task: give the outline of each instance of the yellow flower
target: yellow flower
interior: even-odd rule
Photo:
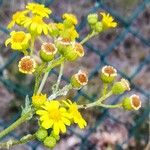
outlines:
[[[46,36],[48,33],[48,29],[49,31],[48,26],[43,20],[42,17],[41,17],[37,15],[35,16],[34,16],[31,18],[28,17],[24,20],[23,25],[25,28],[29,29],[29,31],[33,34],[41,34],[43,32]]]
[[[65,28],[62,30],[60,30],[60,37],[65,38],[67,38],[71,40],[72,41],[79,37],[79,35],[73,25],[71,28]],[[60,27],[61,27],[61,26],[60,25]]]
[[[15,50],[22,50],[23,51],[27,49],[29,45],[29,42],[31,38],[31,35],[28,33],[26,33],[22,31],[15,32],[17,31],[12,31],[10,34],[11,37],[6,40],[5,43],[6,47],[9,43],[11,44],[11,48]]]
[[[46,8],[43,4],[33,3],[27,3],[29,4],[25,7],[33,13],[33,14],[38,15],[42,17],[46,17],[49,18],[49,14],[50,15],[52,11],[48,8]]]
[[[87,124],[85,120],[83,118],[78,110],[78,107],[76,103],[75,102],[73,103],[69,100],[65,101],[63,101],[69,109],[69,111],[68,109],[69,115],[70,113],[73,120],[75,124],[76,122],[81,129],[85,127]]]
[[[40,94],[34,95],[32,97],[32,103],[34,107],[38,108],[42,106],[46,101],[47,99],[46,94],[43,95],[41,92]]]
[[[41,107],[44,109],[37,110],[36,113],[37,114],[40,116],[41,126],[46,129],[52,128],[55,135],[59,135],[60,132],[65,133],[66,131],[66,125],[68,125],[68,127],[71,123],[69,119],[70,117],[70,115],[64,107],[60,107],[60,103],[58,101],[52,100],[54,101],[49,101],[45,102],[43,106]]]
[[[19,62],[18,68],[19,66],[19,71],[26,74],[31,74],[35,71],[36,65],[36,63],[34,59],[29,56],[24,56]]]
[[[7,28],[10,29],[16,24],[21,25],[22,21],[27,17],[25,15],[29,12],[27,11],[17,11],[14,15],[13,13],[12,20],[8,25]]]
[[[79,22],[78,21],[75,15],[74,15],[70,13],[66,13],[62,15],[64,16],[62,18],[70,22],[71,24],[75,25]]]
[[[111,14],[107,14],[103,12],[99,14],[102,15],[102,23],[103,29],[113,28],[117,26],[117,23],[115,22],[113,17],[111,16],[109,15]]]

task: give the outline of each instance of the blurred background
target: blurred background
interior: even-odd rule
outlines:
[[[69,82],[69,77],[80,69],[84,69],[88,71],[89,75],[89,85],[78,91],[72,91],[66,96],[76,101],[85,102],[94,101],[100,92],[101,84],[98,75],[99,70],[105,65],[112,65],[117,68],[119,75],[118,80],[122,77],[128,79],[131,83],[132,91],[127,94],[130,95],[133,93],[139,94],[142,100],[142,108],[138,111],[125,111],[121,109],[115,109],[111,110],[99,108],[86,110],[82,113],[89,124],[86,129],[81,131],[78,127],[74,126],[68,129],[67,135],[62,135],[61,139],[54,149],[55,150],[150,150],[150,145],[148,148],[149,138],[149,115],[150,107],[149,103],[150,97],[150,0],[75,0],[35,0],[36,2],[43,3],[48,7],[52,9],[53,13],[50,20],[61,21],[61,15],[66,12],[75,13],[79,21],[77,28],[80,34],[79,42],[87,35],[89,28],[87,24],[86,18],[89,13],[105,11],[111,14],[117,21],[119,25],[116,29],[112,29],[93,38],[85,44],[85,57],[74,63],[67,63],[65,69],[63,79],[63,84]],[[14,52],[8,47],[5,47],[4,43],[10,31],[7,30],[6,27],[10,20],[13,13],[18,10],[24,9],[25,5],[31,0],[0,0],[0,111],[0,130],[8,126],[18,118],[21,112],[21,106],[24,105],[24,99],[26,94],[32,95],[34,80],[32,76],[25,76],[19,73],[18,72],[17,63],[20,57],[20,53]],[[4,140],[11,137],[17,139],[19,139],[23,134],[33,133],[37,129],[36,125],[37,123],[35,119],[29,122],[31,123],[26,123],[17,129],[7,137]],[[27,144],[11,148],[11,150],[47,150],[38,141],[34,141]],[[58,70],[56,69],[50,73],[44,92],[48,92],[58,75]],[[114,97],[107,103],[117,103],[124,95]]]

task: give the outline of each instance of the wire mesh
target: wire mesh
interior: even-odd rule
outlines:
[[[100,0],[97,0],[91,8],[86,15],[87,15],[92,12],[96,12],[102,9],[109,13],[116,18],[119,23],[119,24],[123,26],[123,29],[119,35],[110,43],[106,49],[102,51],[100,48],[96,48],[91,42],[86,43],[85,46],[88,50],[89,51],[96,54],[99,58],[99,62],[92,70],[89,74],[89,80],[90,80],[95,77],[93,76],[100,70],[103,65],[111,65],[111,62],[109,60],[109,55],[111,55],[115,49],[117,47],[123,42],[128,34],[130,34],[136,38],[143,44],[147,47],[150,48],[150,39],[146,39],[139,31],[132,28],[132,26],[133,22],[137,19],[140,14],[143,13],[147,6],[150,5],[150,1],[148,0],[143,0],[136,8],[132,13],[128,19],[126,19],[122,16],[115,10],[107,6],[104,1]],[[4,65],[0,66],[0,80],[7,89],[19,94],[20,95],[24,96],[28,93],[32,94],[31,90],[26,87],[24,87],[20,85],[18,85],[9,79],[3,79],[2,77],[2,73],[4,69],[8,68],[11,63],[16,60],[19,55],[17,54],[19,53],[13,53],[8,59],[8,60]],[[134,70],[132,74],[128,75],[117,68],[120,75],[121,76],[129,80],[134,90],[142,94],[145,98],[148,101],[150,97],[150,92],[135,84],[134,79],[142,70],[143,67],[150,64],[150,55],[149,55],[143,59]],[[95,145],[92,145],[88,139],[88,138],[92,133],[96,131],[96,129],[103,121],[106,117],[108,117],[120,123],[119,119],[113,118],[113,117],[106,108],[105,110],[104,108],[103,112],[99,118],[100,119],[95,122],[95,125],[91,127],[85,136],[77,134],[77,135],[80,139],[81,137],[82,142],[80,146],[80,150],[85,150],[89,149],[92,150],[96,149]],[[136,120],[136,124],[133,125],[129,128],[128,129],[130,134],[129,136],[130,138],[137,135],[137,130],[144,122],[148,116],[149,114],[150,109],[147,108],[139,115],[143,116]],[[86,93],[81,88],[76,94],[73,98],[76,102],[81,96],[89,100],[90,101],[92,101],[96,98],[91,96]],[[16,114],[9,123],[4,122],[1,118],[0,122],[0,126],[1,128],[5,128],[19,117],[19,114]],[[85,26],[87,25],[86,16],[85,16],[77,27],[78,31],[82,31]],[[43,3],[47,6],[48,6],[52,5],[55,0],[34,0],[39,3]],[[33,149],[36,149],[39,145],[38,141],[33,143],[30,143],[27,145]],[[0,31],[6,34],[9,34],[9,32],[1,23],[0,25]],[[59,17],[53,14],[52,18],[56,21],[60,21]],[[11,133],[10,137],[11,136],[17,139],[19,136],[14,133]],[[53,74],[57,76],[58,76],[58,72],[55,70],[53,70],[50,75]],[[69,83],[69,79],[67,77],[63,76],[62,80],[64,80]],[[116,149],[122,149],[122,145],[118,145],[117,144]],[[121,97],[117,97],[113,102],[116,103],[119,99]],[[3,0],[0,0],[0,5],[3,5]],[[72,133],[76,134],[71,128],[69,129]],[[79,39],[80,42],[83,39]],[[125,141],[126,143],[129,141]]]

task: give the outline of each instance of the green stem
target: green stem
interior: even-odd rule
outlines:
[[[32,56],[33,55],[34,47],[35,38],[34,35],[31,39],[31,45],[30,52],[30,56]]]
[[[7,148],[8,149],[12,146],[26,143],[30,141],[35,139],[36,137],[36,135],[35,134],[31,135],[30,134],[25,136],[24,136],[19,140],[9,140],[6,142],[0,143],[0,148]]]
[[[79,105],[78,108],[86,108],[84,109],[88,108],[101,105],[101,103],[112,95],[112,91],[109,92],[105,95],[100,98],[96,101],[88,104],[83,105]]]
[[[59,86],[63,72],[64,67],[64,63],[61,64],[61,65],[59,74],[57,82],[55,86],[55,91],[58,91],[59,87]]]
[[[47,72],[52,71],[50,70],[57,66],[61,64],[65,61],[65,58],[63,57],[59,57],[59,58],[52,61],[50,65],[46,68],[45,72]]]
[[[64,62],[65,58],[63,57],[58,58],[60,59],[53,60],[47,68],[41,83],[39,88],[37,92],[39,94],[42,90],[48,77],[50,71],[55,67],[59,65]]]
[[[33,112],[34,111],[30,111],[20,117],[17,121],[12,124],[7,128],[5,129],[1,132],[0,133],[0,139],[6,135],[10,132],[12,131],[19,126],[19,125],[28,120],[28,119]]]
[[[80,43],[80,44],[84,44],[85,43],[94,36],[98,34],[99,33],[92,31],[94,32],[92,32],[85,37]]]
[[[37,69],[36,73],[35,74],[35,83],[34,90],[34,94],[36,94],[38,90],[42,76],[43,72],[42,72],[45,68],[46,67],[46,63],[44,61]]]
[[[106,95],[107,91],[108,85],[107,83],[103,83],[103,85],[102,96]]]
[[[59,96],[66,96],[68,92],[68,91],[72,89],[72,85],[70,84],[65,86],[61,89],[60,89],[48,97],[48,100],[52,100],[58,97]]]
[[[50,72],[46,72],[44,75],[44,76],[41,83],[37,92],[37,94],[41,93],[42,90],[48,77],[49,73]]]
[[[105,108],[118,108],[122,107],[122,103],[118,103],[120,104],[112,105],[100,104],[97,106],[101,106]]]

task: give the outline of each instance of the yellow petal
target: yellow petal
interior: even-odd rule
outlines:
[[[66,132],[66,127],[62,121],[60,122],[59,123],[59,127],[63,134],[64,133]]]
[[[5,46],[9,46],[7,45],[11,42],[11,38],[8,38],[5,42]]]
[[[43,121],[41,125],[42,125],[43,128],[48,129],[52,127],[53,123],[51,120],[45,120],[47,121]]]
[[[60,129],[59,128],[59,124],[58,123],[54,123],[53,127],[54,133],[55,135],[59,135]]]

